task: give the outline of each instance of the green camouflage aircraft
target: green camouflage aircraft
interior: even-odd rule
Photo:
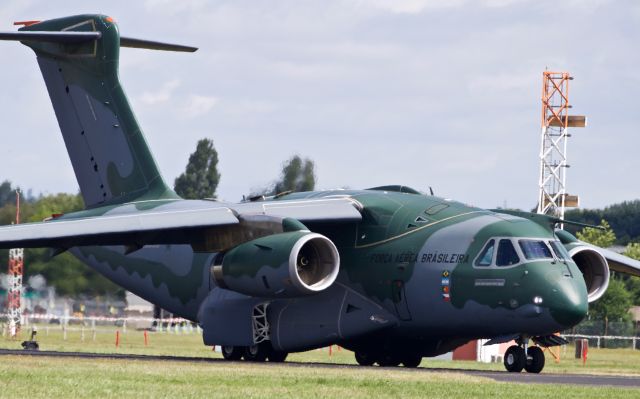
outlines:
[[[288,353],[337,344],[353,351],[360,365],[417,367],[423,357],[443,354],[473,339],[486,338],[491,343],[515,341],[504,356],[507,371],[540,373],[545,363],[541,348],[567,342],[553,333],[573,327],[587,314],[588,304],[602,296],[609,283],[609,269],[640,276],[640,262],[585,243],[555,227],[562,221],[550,216],[476,208],[397,185],[369,189],[291,193],[239,203],[181,199],[163,180],[118,79],[119,47],[196,52],[196,48],[122,37],[113,19],[102,15],[82,15],[28,23],[15,32],[0,33],[0,40],[17,40],[34,50],[87,208],[82,211],[54,217],[44,222],[0,227],[0,247],[51,247],[58,253],[67,250],[115,283],[177,315],[200,324],[205,345],[221,345],[225,359],[283,362]]]

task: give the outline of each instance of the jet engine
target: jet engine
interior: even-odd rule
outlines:
[[[608,263],[604,256],[594,248],[586,246],[576,246],[569,251],[569,254],[581,272],[586,284],[588,295],[588,302],[590,303],[600,298],[607,290],[610,276]]]
[[[218,286],[251,296],[269,298],[287,298],[304,296],[314,294],[324,290],[331,286],[338,275],[340,262],[338,252],[333,242],[323,235],[306,231],[294,231],[266,236],[242,244],[216,257],[212,269],[212,275]]]

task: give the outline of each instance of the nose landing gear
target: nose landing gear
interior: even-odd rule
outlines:
[[[523,369],[530,373],[540,373],[544,367],[545,363],[545,357],[541,348],[537,346],[528,347],[527,343],[528,339],[518,339],[518,345],[514,345],[508,348],[504,356],[504,365],[507,371],[512,372],[521,372]]]

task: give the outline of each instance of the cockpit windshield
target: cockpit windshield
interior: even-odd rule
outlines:
[[[519,244],[522,251],[526,259],[531,260],[535,259],[554,258],[549,248],[544,241],[532,240],[518,240]]]
[[[501,239],[499,243],[496,261],[496,266],[509,266],[514,265],[520,262],[519,257],[510,239]]]
[[[524,263],[539,261],[545,259],[551,260],[553,264],[557,259],[565,263],[571,260],[571,257],[561,242],[557,240],[530,238],[506,237],[493,237],[488,239],[486,243],[474,261],[474,267],[509,267],[518,265]]]
[[[492,238],[485,246],[481,254],[478,258],[476,262],[476,266],[489,266],[492,264],[495,242]]]

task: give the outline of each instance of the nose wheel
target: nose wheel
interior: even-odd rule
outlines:
[[[545,358],[543,350],[539,346],[528,347],[527,354],[527,359],[525,365],[525,370],[530,373],[540,373],[544,367],[545,363]]]
[[[504,365],[507,371],[512,372],[521,372],[523,369],[530,373],[540,373],[544,367],[545,363],[545,357],[541,348],[537,346],[528,347],[525,345],[522,346],[518,345],[513,345],[506,350],[504,357]]]
[[[505,353],[504,358],[504,365],[507,371],[512,372],[520,372],[524,369],[526,361],[526,357],[524,349],[522,347],[515,345],[509,347]]]

